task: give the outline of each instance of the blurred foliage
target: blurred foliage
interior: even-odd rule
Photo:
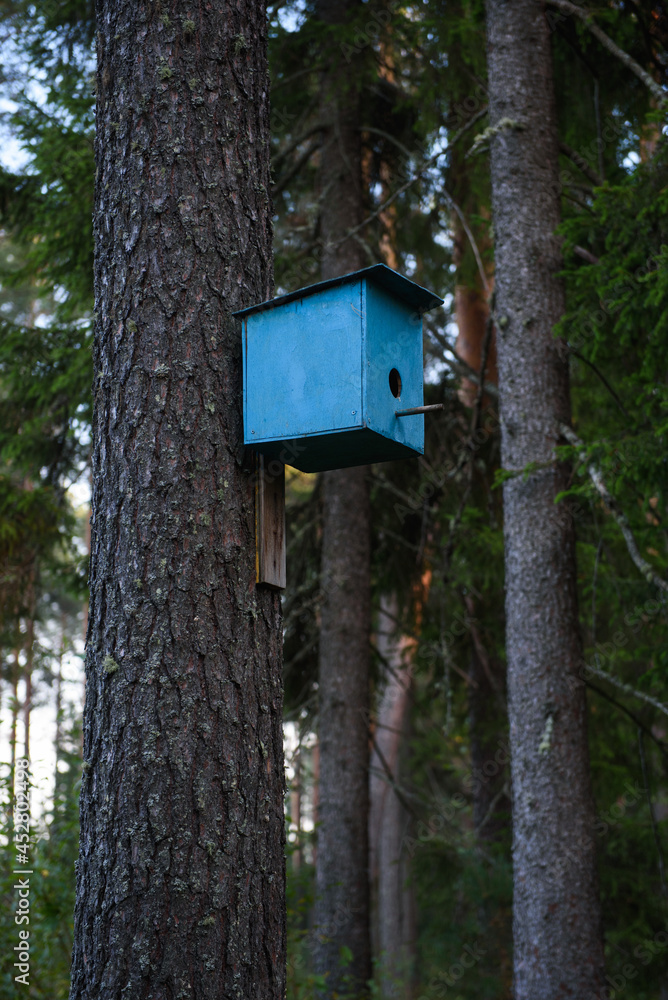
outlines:
[[[12,824],[8,821],[9,793],[7,778],[3,778],[2,833],[0,840],[0,896],[3,916],[0,920],[0,946],[5,957],[0,973],[0,996],[15,996],[20,989],[26,989],[26,995],[37,1000],[64,1000],[68,997],[75,893],[75,864],[78,856],[79,828],[78,802],[81,776],[80,720],[62,719],[62,734],[57,750],[57,768],[53,801],[50,813],[40,819],[33,814],[30,846],[27,866],[18,861],[12,837]],[[13,968],[15,948],[19,943],[19,930],[29,930],[30,958],[29,988],[13,981],[19,970]],[[19,878],[13,871],[21,868],[30,869],[29,923],[15,923],[18,900],[16,885]]]

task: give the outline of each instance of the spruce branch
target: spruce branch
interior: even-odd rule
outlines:
[[[596,265],[600,263],[600,259],[586,249],[576,244],[573,248],[573,252],[582,259],[591,264]]]
[[[657,699],[637,689],[605,671],[591,665],[586,666],[587,674],[592,674],[598,678],[607,682],[628,695],[636,698],[652,706],[668,717],[668,707]]]
[[[310,159],[315,151],[321,147],[322,143],[320,139],[315,139],[302,153],[295,162],[277,182],[272,188],[272,196],[275,197],[282,192],[293,178]]]
[[[592,13],[569,0],[546,0],[547,4],[580,19],[599,42],[641,80],[661,105],[667,100],[667,95],[661,86],[627,53],[622,49],[594,22]]]
[[[294,138],[278,151],[272,161],[272,167],[275,168],[294,150],[314,134],[321,131],[327,127],[329,123],[323,120],[313,124]]]
[[[510,802],[511,794],[508,782],[505,782],[502,788],[496,794],[491,801],[485,815],[475,830],[476,837],[478,837],[483,829],[492,818],[497,806],[502,798],[506,797]]]
[[[560,142],[559,148],[561,153],[565,156],[590,180],[594,187],[598,187],[602,186],[604,182],[602,177],[594,170],[580,153],[564,142]]]
[[[487,107],[484,107],[469,119],[467,123],[455,133],[445,149],[440,149],[421,164],[414,176],[404,183],[392,194],[371,214],[332,245],[331,249],[338,247],[355,235],[380,216],[392,203],[421,178],[427,169],[431,166],[475,124],[487,113]]]
[[[383,769],[374,768],[372,763],[369,768],[370,772],[383,777],[384,779],[393,790],[397,798],[401,804],[414,819],[419,820],[420,818],[415,809],[409,800],[409,796],[419,802],[424,806],[428,807],[428,804],[418,796],[409,792],[401,787],[396,780],[391,769],[376,740],[375,735],[372,735],[372,744]]]
[[[489,308],[481,354],[481,359],[476,396],[472,412],[470,429],[466,447],[462,452],[457,465],[457,472],[465,463],[468,468],[467,482],[463,491],[458,509],[450,525],[449,534],[443,557],[443,577],[447,578],[454,549],[455,538],[465,511],[469,496],[473,487],[475,446],[475,435],[479,425],[482,409],[486,369],[494,322],[494,314],[489,286],[486,282],[478,249],[472,234],[467,226],[467,231],[478,260],[487,293],[490,298]],[[467,225],[462,212],[458,209],[462,222]]]
[[[447,354],[443,357],[444,361],[453,372],[461,377],[465,377],[476,385],[480,385],[479,372],[474,368],[462,357],[453,349],[444,336],[437,331],[432,329],[431,332],[439,344],[443,347],[445,351],[451,353],[456,360],[453,361]],[[498,386],[492,383],[484,382],[484,392],[497,400],[499,395]]]
[[[585,463],[591,479],[597,491],[617,523],[622,533],[630,556],[645,579],[668,594],[668,583],[656,573],[654,569],[641,554],[626,517],[609,490],[598,467],[587,457],[585,444],[568,425],[560,422],[559,429],[563,437],[573,446],[578,449],[580,459]]]
[[[665,742],[656,736],[653,732],[634,712],[608,692],[594,684],[589,680],[585,680],[586,687],[603,698],[633,721],[637,727],[645,733],[656,745],[664,759],[664,767],[668,762],[668,748]]]
[[[403,153],[407,160],[411,158],[411,152],[403,143],[390,133],[376,127],[368,125],[364,125],[357,130],[362,133],[367,133],[377,135],[391,143]]]
[[[483,287],[488,300],[492,297],[489,283],[484,268],[480,251],[474,236],[466,218],[461,208],[447,190],[443,188],[443,193],[446,199],[459,218],[463,228],[471,245],[476,261],[477,266]],[[489,302],[490,311],[490,315],[497,326],[499,325]]]
[[[618,407],[627,419],[631,420],[631,417],[616,391],[615,390],[601,371],[595,364],[573,348],[570,348],[570,353],[591,368],[596,375],[614,399]]]

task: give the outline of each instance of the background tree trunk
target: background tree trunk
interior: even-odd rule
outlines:
[[[549,30],[541,6],[532,0],[487,0],[490,111],[492,188],[496,259],[496,309],[501,326],[498,343],[503,468],[517,474],[504,484],[504,511],[508,679],[513,807],[515,994],[517,1000],[591,997],[603,984],[603,952],[593,833],[594,809],[589,773],[584,686],[577,676],[581,656],[576,589],[574,524],[553,499],[568,485],[569,467],[555,460],[559,421],[570,422],[568,358],[563,344],[552,335],[564,308],[559,245],[554,233],[559,220],[558,140],[554,104]],[[531,463],[530,475],[519,474]]]
[[[398,791],[402,777],[402,760],[406,753],[409,734],[412,677],[411,656],[415,653],[416,640],[396,636],[398,611],[396,599],[385,597],[381,601],[382,610],[378,618],[377,641],[381,662],[375,733],[370,766],[370,849],[375,936],[374,950],[377,954],[382,996],[389,998],[408,998],[413,994],[416,953],[416,905],[414,887],[410,880],[408,852],[402,847],[412,828],[412,817]]]
[[[314,958],[316,973],[327,974],[327,996],[350,988],[362,993],[371,975],[369,910],[368,841],[368,734],[370,610],[370,509],[367,467],[361,467],[324,473],[322,599],[319,669],[319,720],[320,778],[318,800],[318,846],[316,860],[316,925],[319,931]],[[363,210],[359,100],[353,68],[345,64],[340,48],[333,44],[330,67],[322,79],[322,119],[327,122],[322,150],[320,231],[323,246],[322,279],[332,278],[366,265],[364,247],[356,238],[341,241],[346,232],[362,220]],[[359,1],[337,2],[319,0],[316,8],[319,19],[329,25],[345,24]],[[349,948],[353,958],[344,969],[341,962],[341,947]]]
[[[472,278],[466,283],[466,272],[457,275],[454,296],[454,309],[457,328],[456,353],[461,357],[476,371],[480,370],[489,310],[486,291],[483,287],[481,276],[476,268]],[[470,254],[468,239],[458,216],[453,212],[454,258],[458,268],[466,251]],[[496,348],[496,334],[493,329],[487,359],[485,381],[496,384],[498,380]],[[477,394],[477,385],[470,379],[463,377],[458,395],[463,404],[472,408]],[[489,246],[489,235],[486,229],[472,224],[473,234],[482,253]],[[490,289],[495,283],[491,266],[486,275]],[[484,209],[476,205],[475,213],[480,214]],[[453,156],[456,165],[458,159]],[[460,179],[457,187],[462,183]]]
[[[7,827],[9,832],[13,831],[13,819],[14,797],[17,751],[17,735],[19,708],[18,689],[20,673],[20,651],[17,638],[17,646],[14,651],[10,679],[11,688],[10,701],[10,733],[9,737],[10,747],[9,788],[10,793],[7,804]]]
[[[350,977],[350,987],[362,991],[371,975],[370,954],[368,848],[368,749],[369,543],[369,496],[365,468],[325,474],[323,553],[322,575],[324,592],[321,623],[319,677],[319,748],[318,847],[316,862],[316,923],[319,933],[315,950],[315,966],[318,973],[328,973],[327,996],[346,990],[346,977]],[[353,954],[349,966],[341,967],[341,949],[345,946]]]
[[[24,669],[24,690],[23,713],[24,737],[24,757],[29,760],[31,751],[30,740],[30,724],[33,696],[33,672],[35,635],[34,622],[34,587],[32,583],[29,592],[30,596],[29,615],[27,622],[25,649],[26,659]]]
[[[231,312],[272,295],[271,210],[269,200],[269,120],[265,5],[241,0],[232,7],[216,0],[201,8],[180,2],[139,6],[129,0],[98,0],[95,385],[91,574],[81,822],[71,999],[249,998],[283,1000],[285,985],[284,841],[280,606],[277,594],[255,586],[253,457],[243,449],[241,410],[241,338]]]

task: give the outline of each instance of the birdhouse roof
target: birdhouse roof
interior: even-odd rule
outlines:
[[[365,279],[382,288],[422,314],[442,304],[443,299],[383,264],[377,264],[366,268],[308,286],[262,303],[247,307],[234,313],[237,316],[246,316],[252,313],[269,310],[296,300],[317,294],[327,289]]]

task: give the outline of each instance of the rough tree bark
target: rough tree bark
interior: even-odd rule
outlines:
[[[327,975],[327,996],[352,988],[362,994],[371,975],[369,915],[368,843],[368,707],[370,619],[370,549],[368,469],[360,467],[324,473],[324,514],[322,568],[322,601],[319,668],[319,717],[320,773],[318,807],[318,844],[316,860],[316,923],[319,933],[314,958],[316,972]],[[363,219],[363,206],[359,101],[351,68],[345,64],[339,45],[334,45],[329,69],[322,76],[322,119],[327,122],[321,155],[321,199],[322,279],[332,278],[366,265],[364,249],[357,239],[340,240]],[[316,14],[327,26],[344,24],[358,5],[358,0],[317,0]],[[341,948],[347,947],[353,958],[344,969],[341,962]]]
[[[283,1000],[285,982],[283,778],[280,608],[277,594],[255,586],[254,475],[242,438],[240,332],[231,312],[272,295],[271,210],[269,200],[269,121],[265,6],[248,0],[193,5],[181,0],[97,0],[96,293],[92,550],[81,821],[71,999]]]
[[[603,952],[593,833],[594,809],[589,773],[584,686],[576,680],[581,653],[576,589],[574,524],[553,500],[568,485],[569,467],[555,460],[559,421],[570,422],[568,359],[562,344],[552,333],[564,307],[559,245],[554,233],[559,220],[558,144],[551,66],[550,37],[542,6],[533,0],[487,0],[493,210],[496,251],[496,309],[500,324],[498,344],[503,467],[516,474],[504,484],[508,684],[513,806],[515,989],[516,1000],[556,1000],[567,997],[589,1000],[603,986]]]

